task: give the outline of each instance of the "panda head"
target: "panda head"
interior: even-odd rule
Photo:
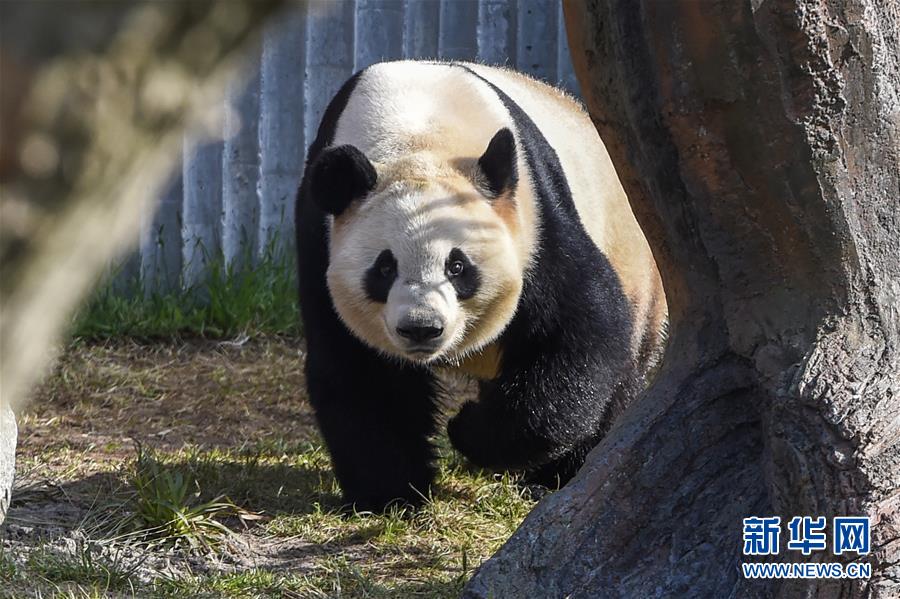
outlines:
[[[320,208],[332,215],[327,282],[332,301],[342,321],[362,341],[386,354],[417,363],[454,362],[496,339],[513,316],[521,291],[524,267],[516,215],[517,158],[514,134],[505,127],[495,134],[480,157],[440,160],[427,151],[409,152],[388,164],[372,164],[358,148],[348,145],[327,149],[310,166],[310,195]]]

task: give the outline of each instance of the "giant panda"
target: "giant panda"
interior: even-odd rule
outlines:
[[[434,440],[443,402],[441,371],[464,372],[480,380],[478,400],[466,402],[446,425],[450,441],[472,464],[489,469],[521,471],[528,481],[555,486],[571,477],[626,403],[639,391],[662,350],[667,308],[658,271],[603,144],[582,107],[568,95],[515,71],[477,64],[403,61],[374,64],[351,77],[329,103],[310,149],[295,208],[301,312],[307,341],[306,376],[309,397],[346,502],[361,510],[380,510],[396,501],[415,505],[427,496],[434,472]]]

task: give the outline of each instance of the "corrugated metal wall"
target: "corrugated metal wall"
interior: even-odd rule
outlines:
[[[283,16],[265,32],[262,46],[252,59],[252,75],[247,84],[235,82],[227,92],[223,140],[198,146],[186,138],[183,168],[162,200],[156,215],[148,215],[139,250],[123,264],[119,280],[142,278],[145,290],[164,290],[201,281],[209,258],[241,266],[258,258],[271,244],[289,248],[293,237],[293,200],[302,174],[306,146],[311,142],[328,100],[354,71],[378,61],[401,58],[441,58],[471,60],[511,66],[577,93],[577,84],[571,66],[559,2],[551,0],[316,0]]]

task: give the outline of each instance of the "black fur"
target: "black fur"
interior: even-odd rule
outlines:
[[[395,258],[390,250],[385,250],[380,253],[372,267],[369,268],[364,277],[363,286],[368,298],[373,301],[380,303],[386,303],[391,288],[397,277],[397,263]]]
[[[595,247],[581,224],[556,153],[526,114],[503,92],[485,80],[503,102],[516,123],[521,150],[532,174],[541,220],[541,239],[531,271],[525,276],[523,292],[514,318],[501,337],[502,363],[499,378],[483,385],[479,401],[467,403],[447,426],[452,443],[475,464],[496,469],[525,469],[536,482],[552,485],[569,479],[608,427],[610,402],[614,395],[628,392],[624,382],[632,371],[629,350],[632,327],[631,314],[616,273],[606,257]],[[306,370],[310,397],[346,500],[361,509],[378,509],[395,500],[418,503],[433,477],[434,450],[427,438],[434,433],[440,388],[429,369],[389,361],[354,338],[337,317],[325,283],[328,260],[325,213],[310,197],[308,167],[299,192],[296,214],[301,309],[308,345]],[[311,165],[331,141],[339,117],[358,79],[359,73],[348,81],[329,105],[308,155]],[[483,168],[494,193],[504,176],[495,157],[509,152],[509,135],[491,141]],[[505,179],[518,176],[513,167]]]
[[[518,181],[516,149],[514,134],[507,128],[502,128],[493,137],[484,153],[478,160],[479,167],[487,182],[487,190],[492,197],[497,197],[506,191],[514,188]]]
[[[376,186],[377,176],[375,169],[363,153],[352,145],[345,145],[323,151],[309,167],[309,189],[313,199],[323,211],[333,215],[339,215],[349,206],[352,201],[364,198]]]
[[[473,265],[466,254],[458,248],[453,248],[448,256],[446,268],[448,271],[447,275],[455,290],[458,300],[466,300],[472,298],[477,292],[481,283],[481,278],[479,269]],[[461,274],[455,275],[449,272],[451,264],[455,262],[460,262],[463,266],[463,270]]]
[[[326,109],[316,137],[308,151],[307,170],[301,183],[296,208],[296,221],[300,303],[307,343],[306,377],[310,402],[314,407],[318,424],[331,454],[334,469],[346,502],[359,510],[379,510],[394,502],[417,504],[427,492],[433,477],[434,450],[427,438],[436,431],[435,418],[440,388],[432,373],[423,368],[403,365],[383,358],[353,337],[337,316],[326,285],[328,258],[326,214],[310,195],[309,167],[332,141],[337,122],[360,76],[359,72],[347,81]]]

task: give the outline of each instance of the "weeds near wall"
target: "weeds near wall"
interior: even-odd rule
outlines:
[[[135,279],[123,285],[113,272],[100,286],[75,317],[73,331],[74,337],[87,340],[120,337],[152,338],[195,335],[218,338],[260,333],[297,335],[300,331],[296,292],[296,269],[293,254],[276,251],[274,242],[254,264],[250,259],[242,262],[254,265],[240,269],[227,264],[220,257],[206,260],[207,277],[202,283],[191,286],[178,285],[176,289],[160,292],[156,286],[140,279]]]

